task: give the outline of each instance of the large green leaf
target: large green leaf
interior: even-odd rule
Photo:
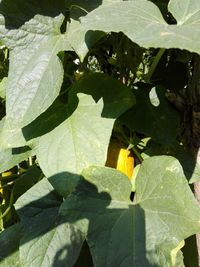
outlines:
[[[82,174],[84,178],[78,185],[76,190],[61,206],[60,213],[69,221],[79,227],[86,232],[95,267],[100,267],[113,266],[118,267],[135,266],[148,267],[152,266],[163,267],[171,267],[175,256],[171,251],[181,244],[179,244],[182,240],[195,233],[200,231],[200,209],[189,187],[185,178],[181,167],[177,160],[172,157],[166,156],[148,158],[143,163],[136,179],[136,193],[134,202],[130,202],[131,185],[126,176],[115,170],[103,167],[90,167],[84,170]],[[178,266],[184,266],[179,254]]]
[[[120,118],[121,123],[125,124],[129,128],[134,131],[145,134],[153,138],[156,142],[169,145],[169,144],[174,143],[179,132],[180,123],[180,119],[179,115],[177,111],[171,107],[165,96],[165,92],[164,88],[160,87],[155,88],[156,96],[156,101],[159,102],[155,104],[150,97],[150,93],[151,91],[146,88],[141,86],[142,87],[135,91],[136,100],[136,104]]]
[[[89,96],[83,94],[79,94],[79,105],[73,114],[65,121],[49,133],[40,138],[36,153],[38,161],[45,175],[49,176],[59,172],[69,171],[71,172],[78,173],[89,164],[104,164],[106,157],[106,149],[108,146],[114,120],[103,118],[101,116],[103,105],[103,101],[101,100],[97,103]]]
[[[77,229],[74,226],[64,222],[58,216],[58,209],[62,199],[54,190],[46,178],[44,178],[17,200],[15,206],[20,217],[22,228],[22,236],[20,240],[20,266],[29,267],[44,267],[48,266],[63,267],[67,266],[72,267],[78,256],[85,236]],[[59,175],[57,175],[57,179],[59,179]]]
[[[169,6],[170,11],[177,21],[177,25],[168,25],[164,19],[158,7],[151,2],[146,0],[140,0],[138,1],[132,1],[114,2],[109,5],[103,5],[97,8],[86,16],[82,17],[80,23],[76,21],[72,21],[71,30],[69,30],[69,40],[73,47],[79,54],[82,58],[87,52],[87,47],[90,46],[90,31],[118,32],[122,32],[128,36],[132,41],[145,48],[153,47],[174,48],[186,49],[192,52],[200,53],[200,45],[199,41],[200,31],[199,23],[200,19],[200,3],[195,0],[184,0],[180,1],[176,0],[171,1]]]
[[[180,1],[174,0],[170,0],[169,5],[169,11],[173,14],[177,21],[178,25],[185,25],[194,26],[195,29],[197,29],[199,23],[200,13],[200,2],[195,0],[186,0]],[[192,24],[197,24],[195,25]]]
[[[9,267],[11,266],[16,267],[20,267],[19,250],[19,244],[21,233],[20,225],[19,224],[15,224],[2,232],[0,235],[0,248],[1,246],[0,255],[0,266],[3,267]]]
[[[50,107],[33,121],[22,129],[22,132],[25,140],[30,141],[28,140],[33,139],[43,135],[51,131],[52,130],[64,121],[69,116],[67,107],[66,103],[64,103],[57,98]]]
[[[113,127],[114,119],[133,105],[134,101],[134,97],[130,89],[129,89],[118,81],[103,74],[95,74],[83,79],[72,87],[69,96],[69,105],[65,107],[68,111],[68,117],[66,120],[53,130],[40,138],[36,149],[37,159],[45,175],[48,176],[58,173],[67,171],[75,173],[80,173],[83,168],[92,164],[97,164],[104,165],[106,160],[107,150]],[[78,99],[76,95],[78,92]]]
[[[90,12],[99,6],[103,4],[109,4],[113,2],[120,1],[124,1],[122,0],[85,0],[68,0],[66,3],[66,8],[67,6],[70,10],[70,17],[74,18],[72,19],[77,19],[81,16],[83,16]]]
[[[2,27],[0,29],[0,36],[4,41],[10,50],[10,65],[7,85],[6,88],[6,101],[7,119],[14,128],[16,123],[20,127],[29,123],[48,108],[55,99],[59,92],[63,78],[63,67],[57,55],[60,50],[70,49],[66,41],[66,35],[61,33],[60,28],[63,22],[64,17],[62,13],[64,1],[59,1],[59,4],[55,4],[52,0],[43,1],[42,5],[35,0],[29,1],[19,0],[14,3],[11,1],[2,1],[0,5],[0,12],[1,16],[0,23],[4,25],[4,30],[1,31]]]

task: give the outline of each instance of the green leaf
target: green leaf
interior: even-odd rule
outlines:
[[[37,119],[30,124],[30,128],[29,130],[29,125],[26,127],[22,128],[17,126],[5,117],[0,121],[0,149],[3,150],[8,150],[14,148],[30,147],[29,148],[29,150],[35,146],[38,140],[36,137],[38,137],[38,135],[34,136],[35,132],[35,128],[32,133],[30,133],[30,130],[34,129],[31,127],[40,126],[38,125],[38,121]],[[43,125],[44,126],[48,125],[47,124],[47,120]],[[40,128],[36,128],[38,133]],[[45,130],[48,131],[49,127]],[[43,116],[41,116],[45,118],[47,117]],[[39,118],[40,121],[40,115],[38,118]],[[59,124],[59,121],[56,122]],[[33,150],[32,153],[34,153]],[[28,127],[28,132],[27,130]]]
[[[135,91],[136,100],[136,104],[130,110],[120,117],[121,123],[126,125],[130,129],[137,132],[147,134],[145,135],[150,136],[157,142],[163,144],[170,144],[175,142],[177,135],[179,131],[180,119],[178,112],[174,109],[172,109],[165,96],[165,92],[164,88],[160,87],[156,87],[157,101],[156,105],[151,103],[150,94],[150,90],[142,87]]]
[[[24,160],[28,159],[29,157],[33,155],[33,153],[29,148],[25,147],[20,147],[22,148],[16,148],[1,149],[0,152],[0,173],[5,171],[13,167]]]
[[[65,198],[71,193],[74,191],[80,179],[80,177],[79,175],[66,172],[65,172],[55,175],[48,178],[49,181],[56,191],[58,193]]]
[[[0,248],[1,246],[0,255],[0,266],[3,267],[13,266],[14,267],[20,267],[19,252],[19,244],[21,232],[20,224],[16,224],[12,226],[0,233]]]
[[[117,118],[128,109],[135,104],[135,98],[134,94],[131,89],[126,86],[119,81],[105,74],[100,73],[96,73],[83,78],[79,82],[74,85],[74,89],[79,93],[83,93],[85,94],[92,95],[93,98],[97,103],[102,97],[104,106],[102,112],[102,117],[109,118]]]
[[[184,173],[190,184],[191,184],[197,181],[200,181],[199,172],[200,174],[200,166],[198,162],[196,160],[196,156],[190,151],[181,147],[177,147],[172,153],[172,156],[176,157],[179,161],[182,166]]]
[[[68,220],[87,233],[87,237],[95,267],[116,266],[145,266],[172,267],[171,251],[184,239],[200,231],[200,208],[191,191],[185,178],[181,167],[178,161],[172,157],[166,156],[148,158],[142,164],[136,180],[136,193],[133,204],[129,199],[131,190],[131,185],[126,176],[115,170],[103,167],[90,167],[84,170],[82,174],[85,179],[82,179],[75,192],[65,200],[61,207],[60,212]],[[182,261],[180,264],[181,256],[182,255],[178,254],[179,266],[184,266]]]
[[[70,8],[70,17],[74,19],[78,19],[81,16],[83,16],[90,12],[99,6],[103,4],[106,4],[118,1],[124,1],[122,0],[86,0],[88,1],[82,0],[70,0],[66,2],[66,7]]]
[[[186,148],[178,143],[175,144],[171,147],[159,145],[151,140],[152,141],[149,141],[146,148],[142,154],[143,159],[145,159],[149,157],[161,155],[169,155],[175,157],[180,163],[183,169],[185,176],[189,182],[189,183],[193,183],[200,180],[199,174],[200,172],[200,166],[198,162],[196,161],[196,157],[193,152],[187,148]]]
[[[112,131],[114,119],[134,104],[134,97],[131,91],[125,86],[116,80],[105,75],[99,74],[95,74],[83,79],[71,88],[69,98],[69,104],[66,108],[68,111],[68,118],[61,124],[49,133],[40,138],[36,150],[37,157],[39,164],[46,176],[50,176],[56,173],[65,172],[70,172],[79,174],[84,167],[93,164],[97,164],[104,165],[106,160],[107,153],[107,149]],[[78,99],[76,95],[78,92]]]
[[[2,37],[6,45],[11,50],[9,59],[10,63],[6,95],[6,101],[7,119],[13,128],[17,126],[22,127],[29,123],[48,108],[58,95],[63,79],[63,69],[62,64],[57,55],[60,50],[71,49],[66,40],[66,35],[61,33],[60,28],[63,22],[64,17],[62,14],[64,1],[60,1],[57,5],[52,1],[45,1],[42,5],[34,0],[27,2],[22,0],[18,0],[14,5],[9,0],[7,5],[1,3],[0,8],[0,13],[5,14],[5,28],[8,24],[12,24],[12,29],[3,31]],[[25,15],[22,13],[26,10]]]
[[[33,165],[28,169],[26,173],[22,174],[19,178],[18,177],[15,181],[12,192],[13,196],[13,200],[14,202],[30,188],[37,182],[42,178],[42,173],[40,169],[35,165]]]
[[[58,209],[61,203],[62,199],[54,190],[52,186],[49,184],[48,180],[44,178],[17,200],[15,206],[20,217],[23,231],[23,234],[20,240],[20,266],[28,267],[33,266],[41,267],[52,266],[66,266],[72,267],[78,257],[85,236],[77,229],[74,226],[64,222],[58,216]]]
[[[60,124],[69,116],[67,107],[66,103],[61,102],[58,98],[53,102],[53,103],[46,111],[36,118],[36,119],[26,126],[22,128],[22,132],[25,139],[28,141],[43,135],[49,132],[55,128]]]
[[[104,164],[106,157],[106,152],[113,126],[114,120],[102,118],[101,114],[103,106],[103,101],[101,100],[97,103],[95,103],[91,96],[88,96],[83,94],[79,94],[79,105],[72,115],[65,121],[49,133],[40,138],[37,148],[36,153],[39,164],[46,176],[52,175],[56,173],[68,171],[75,173],[79,173],[83,168],[89,164]]]
[[[192,24],[197,24],[193,26],[197,26],[199,22],[200,12],[200,2],[195,0],[186,0],[180,1],[174,0],[170,0],[169,5],[169,10],[173,15],[176,18],[178,26],[179,25],[187,25],[192,26]]]
[[[1,144],[3,143],[2,138],[2,128],[4,127],[4,123],[5,121],[3,118],[0,122],[0,131],[1,129],[0,137],[1,141],[0,154],[0,173],[5,171],[13,167],[24,160],[33,155],[33,152],[29,147],[25,146],[20,147],[16,148],[11,148],[13,147],[9,145],[10,141],[15,143],[13,143],[13,144],[17,144],[18,143],[14,141],[18,140],[19,135],[14,133],[11,133],[11,136],[8,137],[8,139],[4,140],[6,144]],[[23,144],[24,146],[24,141]]]
[[[22,221],[22,222],[30,219],[32,217],[33,217],[38,214],[43,212],[45,207],[47,208],[45,209],[50,209],[55,207],[57,209],[61,203],[62,202],[62,198],[57,194],[49,182],[47,178],[44,178],[30,189],[24,194],[19,198],[15,204],[15,207]]]
[[[199,2],[195,0],[183,0],[180,4],[178,0],[171,1],[169,7],[170,11],[177,21],[177,25],[168,25],[164,19],[158,7],[151,2],[146,0],[142,0],[138,1],[132,1],[114,2],[109,5],[104,5],[100,6],[82,18],[78,26],[76,21],[76,30],[74,33],[69,31],[71,45],[77,51],[81,58],[84,57],[87,52],[87,36],[91,33],[88,31],[103,31],[107,33],[112,32],[122,32],[129,37],[132,41],[145,48],[154,47],[187,49],[192,52],[200,53],[199,34],[200,34],[199,30],[200,6]],[[72,26],[72,31],[74,30],[74,26]]]
[[[3,150],[14,147],[21,147],[27,145],[27,143],[22,133],[21,128],[17,128],[13,129],[13,124],[9,122],[5,116],[0,122],[0,148]]]

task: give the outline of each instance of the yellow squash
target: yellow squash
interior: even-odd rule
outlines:
[[[134,158],[132,152],[132,151],[126,149],[126,148],[121,142],[116,140],[112,140],[110,144],[108,149],[106,166],[110,167],[115,168],[125,174],[131,179],[133,174],[134,166]]]
[[[12,171],[7,171],[5,172],[4,172],[1,174],[3,178],[8,177],[12,175]]]

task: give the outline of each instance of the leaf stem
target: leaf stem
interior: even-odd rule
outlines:
[[[142,162],[144,160],[140,153],[138,151],[135,147],[132,147],[132,150],[137,157],[140,162]]]
[[[148,74],[146,76],[146,82],[149,83],[150,83],[150,81],[157,66],[161,58],[165,51],[165,49],[164,48],[160,48],[153,61],[153,62],[150,67],[149,70]]]
[[[87,14],[88,14],[88,11],[85,9],[78,5],[73,4],[72,6],[71,4],[70,11],[72,8],[76,8],[79,9],[83,11]]]
[[[11,206],[9,205],[7,209],[5,211],[0,217],[0,220],[2,220],[9,212],[12,206],[11,204]]]

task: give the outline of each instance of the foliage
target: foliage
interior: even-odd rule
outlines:
[[[197,256],[188,257],[191,250],[195,250],[195,244],[191,240],[200,230],[200,209],[192,191],[193,182],[199,181],[200,168],[187,144],[187,116],[190,110],[189,92],[195,53],[200,54],[200,2],[196,0],[172,0],[168,1],[146,0],[68,0],[64,1],[44,0],[39,3],[37,0],[0,0],[0,7],[0,203],[0,266],[68,267],[79,266],[111,267],[139,266],[144,267],[196,267]],[[132,177],[128,177],[120,171],[106,166],[109,146],[115,140],[133,155],[134,169]]]

